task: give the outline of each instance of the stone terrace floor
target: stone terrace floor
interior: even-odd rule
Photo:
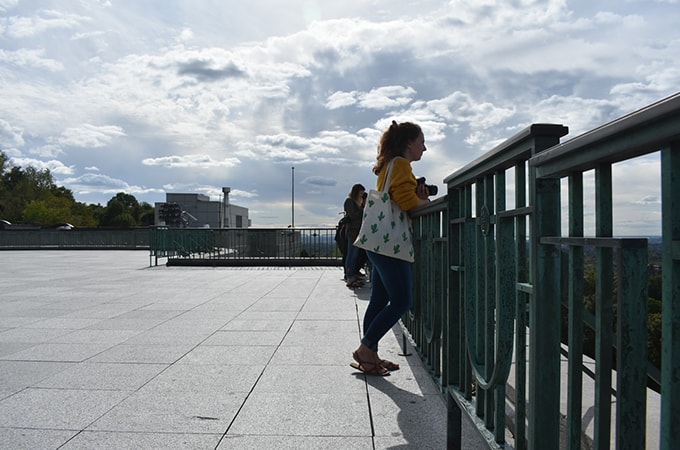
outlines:
[[[401,332],[398,326],[381,343],[381,356],[401,363],[401,369],[384,378],[363,376],[348,365],[360,338],[360,323],[371,289],[348,290],[342,281],[340,267],[266,268],[149,267],[148,251],[1,251],[0,264],[0,449],[267,449],[445,449],[446,409],[443,400],[417,356],[401,357]],[[485,448],[475,432],[464,422],[463,449]]]

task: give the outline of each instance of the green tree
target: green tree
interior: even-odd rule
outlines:
[[[662,300],[662,274],[654,274],[650,275],[648,283],[648,296],[653,299]]]
[[[52,190],[58,189],[54,182],[49,169],[38,170],[31,166],[24,169],[18,167],[14,167],[2,173],[2,179],[1,183],[3,187],[0,191],[0,209],[7,220],[14,222],[19,222],[23,220],[23,215],[24,209],[29,202],[35,200],[49,201],[53,197]]]
[[[75,201],[72,190],[56,185],[49,169],[38,170],[30,166],[24,169],[12,166],[6,154],[0,151],[0,218],[16,223],[38,223],[47,228],[66,221],[78,227],[130,227],[154,225],[154,207],[146,202],[141,203],[132,195],[121,192],[115,195],[104,207],[100,205],[89,205]]]
[[[123,193],[117,193],[107,204],[100,221],[100,226],[111,227],[133,227],[138,224],[134,215],[138,204],[137,200],[131,195]]]
[[[94,228],[99,225],[99,221],[95,212],[99,209],[104,209],[99,205],[90,205],[80,202],[74,202],[74,203],[71,209],[71,218],[68,222],[79,227],[85,227]]]
[[[648,360],[657,367],[660,368],[661,364],[662,322],[662,317],[660,312],[656,312],[648,314],[647,329],[648,327],[648,341],[647,345],[648,353]]]
[[[22,222],[29,223],[37,223],[43,226],[52,226],[61,223],[72,221],[71,209],[71,205],[63,199],[54,199],[49,202],[42,200],[32,200],[28,202],[23,211],[22,218]]]
[[[155,208],[150,204],[146,202],[139,203],[139,212],[137,216],[137,226],[150,226],[154,225],[155,221]]]

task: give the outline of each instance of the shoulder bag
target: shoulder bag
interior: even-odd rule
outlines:
[[[414,252],[411,233],[410,222],[408,216],[389,195],[391,171],[394,161],[393,157],[388,166],[386,176],[381,190],[370,189],[366,201],[361,228],[354,245],[368,251],[410,262],[414,262]]]

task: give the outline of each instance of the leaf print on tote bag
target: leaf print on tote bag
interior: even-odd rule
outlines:
[[[388,192],[392,166],[395,159],[392,159],[388,165],[386,177],[381,191],[373,189],[369,191],[364,212],[361,228],[357,238],[354,243],[355,246],[386,256],[413,262],[414,256],[410,226],[407,214],[391,199]]]

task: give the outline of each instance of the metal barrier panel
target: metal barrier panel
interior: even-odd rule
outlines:
[[[41,229],[6,229],[0,231],[0,249],[25,250],[40,249],[149,249],[149,232],[147,228],[116,229],[102,229],[76,228],[71,230]]]
[[[212,229],[155,227],[150,230],[150,256],[152,263],[157,264],[158,258],[168,258],[168,264],[175,265],[342,265],[342,255],[335,240],[336,228],[290,228],[280,229],[248,228],[240,229],[234,228]]]
[[[569,182],[569,237],[564,237],[558,232],[551,236],[549,232],[536,236],[544,253],[550,248],[567,250],[567,289],[569,349],[568,353],[569,369],[566,443],[569,449],[581,448],[583,411],[580,398],[583,372],[593,378],[595,382],[593,448],[634,449],[656,447],[665,450],[680,448],[680,378],[676,369],[680,366],[680,316],[677,309],[680,296],[680,273],[679,256],[680,218],[678,212],[680,165],[678,161],[680,134],[680,94],[676,94],[539,154],[529,161],[537,176],[537,183],[548,183],[565,179]],[[661,151],[662,240],[663,252],[662,305],[662,364],[660,373],[647,362],[647,240],[614,237],[612,165],[638,156]],[[596,286],[594,315],[583,309],[583,247],[594,247],[596,258],[595,268]],[[595,237],[583,237],[583,174],[587,170],[595,173]],[[647,381],[661,381],[661,418],[655,429],[647,430]],[[586,370],[583,363],[581,343],[584,329],[591,328],[595,334],[595,371]],[[536,205],[535,216],[539,222],[552,205]],[[531,361],[542,368],[543,361]],[[611,420],[613,403],[615,420]],[[616,375],[612,384],[612,369]]]
[[[632,449],[655,447],[665,450],[680,448],[680,298],[680,117],[680,94],[675,95],[559,145],[567,129],[559,125],[533,125],[444,180],[448,187],[445,206],[439,201],[414,215],[416,254],[415,308],[401,322],[448,401],[448,448],[460,448],[460,420],[465,413],[476,425],[490,448],[551,449],[609,448]],[[663,328],[661,372],[647,361],[647,240],[613,236],[613,203],[612,164],[660,150],[662,155]],[[596,235],[584,236],[583,172],[595,172]],[[647,382],[661,384],[661,417],[658,430],[646,430]],[[593,313],[584,307],[585,251],[595,254],[594,276],[596,280]],[[585,362],[583,340],[588,329],[595,333],[594,371]],[[568,217],[561,216],[562,179],[568,182]],[[592,435],[586,435],[584,409],[593,404]],[[446,261],[446,277],[436,275],[442,252]],[[594,398],[585,398],[584,383],[594,384]],[[562,355],[566,356],[566,380],[562,380]],[[514,207],[505,204],[514,189]],[[567,236],[562,236],[561,223],[568,223]],[[514,185],[505,179],[513,169]]]
[[[523,356],[526,336],[525,311],[532,294],[531,275],[526,237],[531,208],[527,206],[527,185],[532,190],[531,175],[526,169],[528,158],[557,143],[567,131],[562,125],[533,125],[445,180],[447,184],[446,211],[437,210],[436,205],[414,214],[414,231],[418,245],[416,267],[416,301],[415,314],[403,321],[418,349],[449,400],[449,448],[461,448],[460,429],[461,412],[467,414],[477,425],[489,448],[506,447],[506,428],[514,429],[516,449],[526,446],[524,417],[527,405],[523,384],[507,393],[506,385],[513,363],[513,354],[524,359],[515,361],[516,379],[526,380],[526,360]],[[443,277],[434,274],[437,259],[431,249],[437,249],[438,240],[444,242],[448,259],[445,270],[448,275]],[[514,170],[514,208],[507,208],[506,170]],[[517,416],[512,418],[513,424],[506,424],[506,399],[509,395],[514,397]],[[438,217],[446,217],[439,235],[431,231]],[[439,312],[444,320],[440,327],[430,327],[427,323],[438,324],[437,320],[430,317]],[[434,354],[441,354],[441,363]],[[554,356],[559,363],[559,351]]]

